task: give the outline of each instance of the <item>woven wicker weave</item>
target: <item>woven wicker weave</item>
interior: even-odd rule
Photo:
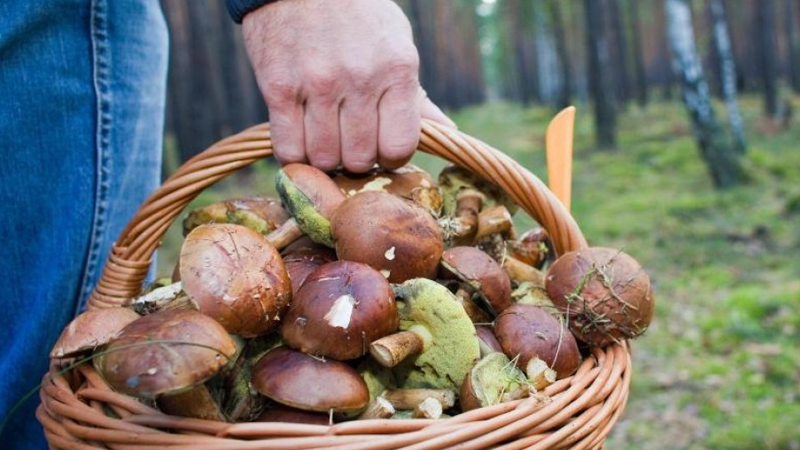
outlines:
[[[599,449],[623,410],[628,396],[631,371],[630,351],[626,343],[595,350],[573,377],[560,380],[543,391],[549,398],[534,397],[475,410],[444,420],[372,420],[349,422],[328,426],[275,423],[249,423],[233,424],[168,416],[125,395],[111,391],[88,363],[62,374],[69,361],[54,361],[44,378],[38,415],[51,448],[75,450],[104,448],[150,450],[169,448],[193,450],[334,448],[351,450],[408,449]],[[186,163],[144,203],[118,239],[89,302],[89,308],[117,307],[139,294],[154,252],[165,232],[188,203],[205,188],[238,169],[272,154],[269,125],[264,123],[219,142]],[[573,218],[540,180],[499,151],[467,135],[426,121],[422,127],[420,149],[465,167],[502,187],[523,209],[549,231],[558,255],[588,245]]]

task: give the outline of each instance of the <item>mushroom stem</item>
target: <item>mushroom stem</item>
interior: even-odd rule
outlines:
[[[438,419],[442,416],[443,410],[443,406],[436,398],[428,397],[421,403],[414,408],[412,417],[415,418]]]
[[[531,358],[526,366],[525,371],[527,377],[530,384],[534,389],[539,390],[543,389],[555,382],[557,378],[557,372],[549,367],[545,362],[538,358]]]
[[[453,237],[456,241],[467,242],[474,242],[475,238],[475,234],[478,228],[479,220],[479,214],[481,210],[483,202],[481,193],[474,189],[465,189],[459,192],[456,201],[456,208],[453,221],[454,225]]]
[[[393,405],[389,401],[382,397],[376,397],[367,407],[365,411],[358,416],[357,420],[380,419],[384,419],[393,416],[396,411]]]
[[[410,356],[420,354],[424,348],[425,340],[418,332],[410,330],[400,332],[386,336],[375,341],[370,344],[370,353],[379,363],[385,367],[393,367],[395,366]]]
[[[493,234],[507,233],[513,229],[513,221],[510,213],[505,206],[499,205],[494,207],[481,211],[477,218],[477,232],[475,238],[476,241]]]
[[[131,301],[131,306],[134,311],[141,315],[145,315],[164,310],[198,310],[199,306],[183,291],[182,283],[179,281],[156,289]]]
[[[537,269],[513,257],[506,255],[503,260],[502,266],[506,271],[511,279],[517,283],[530,282],[540,286],[544,286],[545,278],[544,273]]]
[[[269,242],[279,250],[281,250],[304,235],[304,233],[294,218],[291,218],[286,221],[267,235],[266,238]]]
[[[447,389],[394,389],[385,391],[381,396],[387,400],[395,408],[401,410],[409,410],[415,408],[429,398],[434,398],[445,409],[452,408],[455,404],[456,397],[454,391]]]

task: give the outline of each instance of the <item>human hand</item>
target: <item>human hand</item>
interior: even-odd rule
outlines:
[[[400,8],[391,0],[282,0],[259,8],[244,17],[243,30],[247,51],[270,113],[272,140],[276,158],[282,163],[307,162],[323,170],[331,170],[341,165],[349,171],[364,172],[377,164],[389,169],[401,166],[409,160],[419,141],[421,116],[453,127],[455,124],[427,98],[419,83],[419,57],[413,41],[410,24]]]

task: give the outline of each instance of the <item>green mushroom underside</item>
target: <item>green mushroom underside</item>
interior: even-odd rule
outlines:
[[[502,403],[514,397],[516,393],[522,389],[527,389],[528,382],[525,375],[504,353],[494,352],[486,356],[477,363],[471,374],[472,388],[481,406],[484,407]]]
[[[276,189],[284,205],[306,235],[307,235],[315,242],[333,248],[335,244],[331,232],[331,226],[330,221],[318,212],[314,204],[292,181],[283,171],[279,171],[276,180]]]
[[[398,305],[401,318],[399,327],[403,331],[423,325],[434,338],[434,342],[428,344],[421,354],[402,363],[394,370],[398,385],[405,388],[434,388],[458,390],[472,367],[480,356],[479,341],[473,324],[463,308],[447,288],[431,280],[419,278],[414,279],[395,287],[395,295],[401,300]]]

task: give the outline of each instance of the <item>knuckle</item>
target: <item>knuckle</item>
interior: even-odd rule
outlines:
[[[337,84],[337,78],[333,71],[318,71],[306,74],[304,82],[310,94],[322,97],[331,97],[335,95]]]
[[[269,105],[278,106],[289,104],[298,102],[300,90],[299,83],[290,78],[281,77],[267,80],[264,89],[264,97]]]

